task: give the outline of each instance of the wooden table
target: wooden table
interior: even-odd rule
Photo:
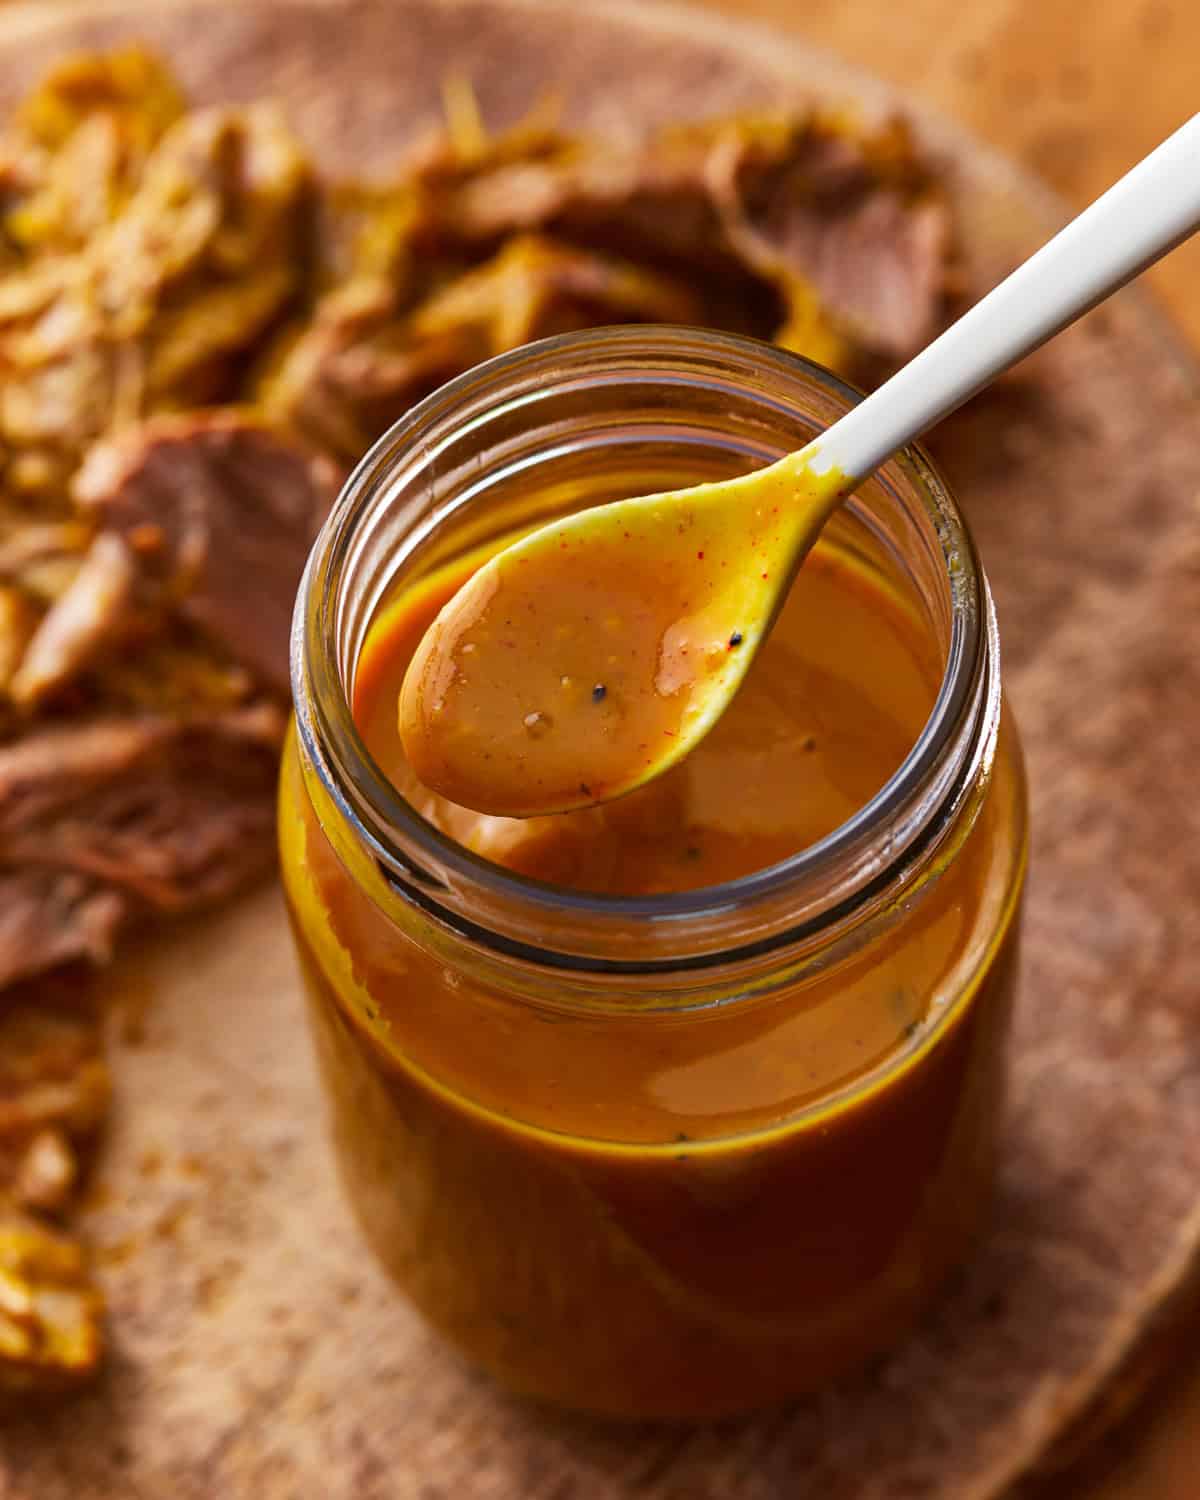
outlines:
[[[828,0],[707,0],[711,8],[793,29],[871,71],[912,90],[1042,176],[1072,204],[1084,205],[1200,106],[1195,63],[1200,55],[1200,9],[1195,0],[996,0],[859,0],[837,5]],[[1088,1479],[1060,1494],[1062,1500],[1196,1500],[1200,1493],[1200,1329],[1196,1330],[1196,1348],[1162,1391],[1098,1455]],[[1150,283],[1195,346],[1200,346],[1200,242],[1192,242],[1148,274]]]

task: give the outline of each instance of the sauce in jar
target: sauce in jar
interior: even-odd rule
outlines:
[[[957,516],[926,470],[894,474],[826,530],[729,713],[687,761],[644,789],[602,807],[520,821],[471,813],[424,789],[405,761],[396,720],[397,691],[417,642],[443,602],[521,524],[495,488],[424,534],[443,539],[381,587],[373,576],[357,610],[324,567],[374,504],[397,506],[396,453],[415,452],[413,423],[456,425],[451,406],[410,416],[372,489],[349,495],[318,548],[300,605],[313,651],[298,662],[298,719],[280,787],[284,873],[346,1185],[371,1243],[403,1289],[453,1344],[516,1390],[574,1407],[628,1417],[705,1418],[771,1403],[824,1383],[895,1341],[966,1250],[986,1204],[992,1173],[1025,852],[1024,789],[1015,734],[1001,703],[986,591]],[[558,374],[571,397],[602,348],[635,367],[704,368],[687,333],[573,337],[521,354],[542,393]],[[590,449],[566,486],[521,469],[527,514],[589,501],[629,477],[621,454]],[[826,379],[792,358],[727,339],[717,353],[743,371],[774,362],[774,390],[797,400]],[[670,468],[710,477],[673,430],[667,453],[636,445],[648,489]],[[954,549],[930,560],[919,507],[949,519]],[[502,386],[480,410],[507,413],[514,360],[488,367]],[[716,393],[710,436],[728,422],[728,385]],[[561,446],[562,414],[550,405],[541,418]],[[338,628],[320,629],[320,611],[337,595]],[[771,441],[794,447],[794,414]],[[418,462],[405,477],[415,495],[427,478]],[[532,420],[531,452],[552,448]],[[912,547],[905,567],[889,535]]]
[[[931,712],[942,672],[937,652],[901,603],[853,565],[839,548],[826,545],[812,555],[734,705],[685,763],[612,804],[543,817],[505,818],[471,812],[426,789],[406,758],[397,723],[398,692],[412,655],[444,601],[456,594],[471,568],[445,570],[417,592],[403,595],[384,611],[367,639],[356,674],[354,716],[366,744],[395,787],[434,824],[469,849],[532,877],[579,889],[621,895],[665,893],[721,884],[780,862],[831,833],[869,801],[900,766]],[[595,737],[621,709],[611,701],[618,693],[588,676],[559,685],[559,694],[583,701],[583,716],[596,718]],[[534,710],[523,730],[532,740],[555,731]],[[621,680],[621,642],[614,639],[610,676]],[[535,657],[540,648],[535,636],[525,652]]]

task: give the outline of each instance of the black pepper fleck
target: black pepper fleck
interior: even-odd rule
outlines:
[[[604,700],[607,694],[607,689],[604,684],[598,683],[592,687],[592,698],[594,702],[600,702]]]
[[[728,643],[730,648],[735,648],[741,645],[744,639],[742,631],[735,631],[730,635]]]

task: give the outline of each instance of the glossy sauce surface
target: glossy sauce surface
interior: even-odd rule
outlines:
[[[354,712],[367,745],[390,779],[423,814],[468,848],[517,871],[558,884],[611,894],[661,894],[721,883],[777,863],[829,834],[868,801],[900,765],[932,708],[942,668],[934,649],[900,599],[883,593],[842,550],[824,543],[812,554],[731,710],[685,761],[657,780],[610,804],[542,818],[514,819],[476,814],[429,790],[411,765],[397,727],[396,701],[409,662],[444,597],[455,595],[464,574],[452,568],[386,609],[370,634],[356,674]],[[536,629],[511,644],[520,662],[518,689],[509,678],[489,686],[496,717],[523,719],[540,702],[552,718],[569,698],[559,756],[578,737],[591,743],[576,749],[592,765],[604,757],[609,728],[620,719],[626,686],[647,666],[637,654],[683,606],[670,586],[645,584],[646,605],[636,619],[607,617],[603,581],[591,559],[584,565],[593,588],[575,591],[593,627],[611,631],[613,649],[604,659],[605,693],[594,694],[596,668],[576,670],[569,643],[547,647]],[[485,765],[505,756],[502,730],[488,738]],[[671,697],[662,697],[664,726],[680,712]],[[518,739],[533,737],[520,725]],[[515,690],[516,707],[504,703]]]

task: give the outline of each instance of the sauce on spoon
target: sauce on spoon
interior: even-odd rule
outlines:
[[[563,811],[620,797],[678,761],[709,731],[744,676],[791,582],[797,560],[816,539],[841,476],[830,474],[819,484],[800,473],[793,455],[791,471],[779,464],[736,479],[589,509],[553,523],[493,556],[445,606],[415,652],[400,695],[400,731],[409,764],[424,783],[459,805],[516,818]]]

